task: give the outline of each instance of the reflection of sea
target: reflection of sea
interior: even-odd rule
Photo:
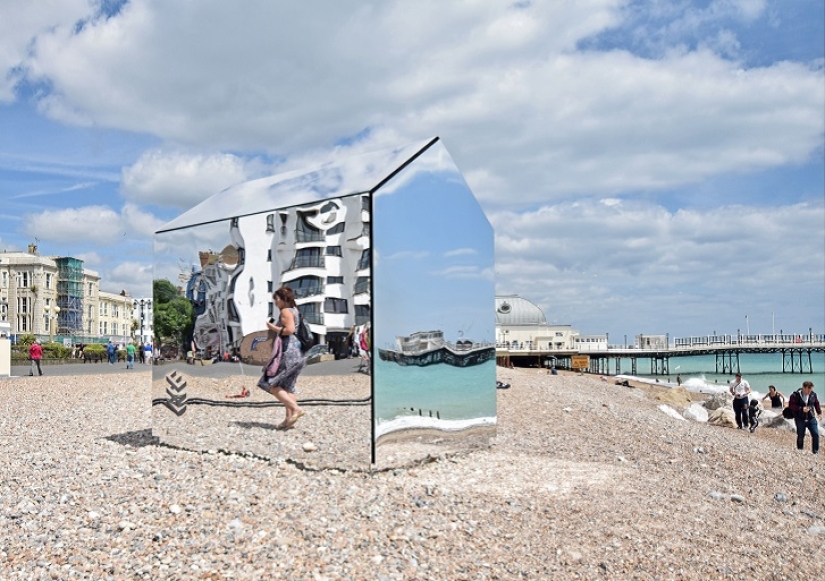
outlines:
[[[456,430],[479,425],[494,425],[496,415],[495,360],[464,368],[447,365],[413,366],[402,366],[376,358],[374,362],[375,401],[375,413],[377,425],[377,435],[400,429],[413,428],[435,428],[445,430]]]
[[[825,394],[825,353],[811,353],[811,360],[814,373],[782,373],[782,353],[773,354],[741,354],[739,360],[741,372],[753,390],[761,394],[767,393],[769,385],[773,385],[786,396],[800,387],[803,381],[812,381],[818,394]],[[655,381],[676,383],[677,375],[689,389],[711,393],[724,390],[733,378],[732,374],[716,374],[715,355],[698,356],[671,358],[669,362],[670,376],[655,376],[644,373],[649,370],[648,360],[640,358],[637,363],[637,376]],[[621,365],[625,375],[631,370],[630,361],[623,359]]]

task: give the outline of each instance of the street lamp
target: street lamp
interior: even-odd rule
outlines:
[[[49,327],[50,343],[54,342],[53,341],[54,331],[54,323],[57,319],[60,311],[60,307],[55,304],[53,304],[45,307],[49,323]]]
[[[135,310],[140,306],[139,323],[140,342],[143,344],[145,340],[146,312],[151,309],[152,301],[151,299],[142,299],[138,300],[136,298],[133,302]]]

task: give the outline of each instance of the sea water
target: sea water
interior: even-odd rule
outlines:
[[[394,362],[375,359],[374,366],[376,436],[392,431],[410,428],[435,428],[443,430],[458,430],[476,426],[494,425],[496,420],[495,360],[467,367],[458,367],[445,364],[435,364],[422,367],[411,365],[402,366]]]
[[[811,353],[812,373],[808,373],[807,354],[805,354],[805,373],[783,373],[783,355],[779,353],[740,353],[739,358],[739,370],[754,392],[761,397],[768,392],[768,386],[772,385],[787,397],[801,387],[803,381],[812,381],[818,394],[825,395],[825,353]],[[668,385],[676,385],[677,377],[681,378],[681,384],[689,390],[704,393],[714,393],[726,390],[734,377],[731,373],[717,373],[715,355],[673,357],[669,358],[669,375],[656,375],[642,372],[649,371],[649,360],[641,358],[637,360],[637,377],[651,383],[659,382]],[[630,359],[621,361],[621,371],[630,370]],[[621,377],[630,377],[625,373]]]

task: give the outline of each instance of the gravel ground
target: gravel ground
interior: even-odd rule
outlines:
[[[198,452],[158,444],[150,432],[154,413],[148,404],[154,390],[146,373],[5,379],[0,382],[0,579],[379,579],[706,579],[779,580],[822,579],[825,574],[825,467],[823,456],[795,450],[793,433],[760,427],[753,433],[674,419],[656,408],[665,401],[672,405],[688,396],[653,387],[625,388],[587,376],[538,374],[535,370],[499,370],[499,379],[513,385],[498,392],[498,428],[489,448],[466,453],[444,454],[417,465],[377,470],[319,467],[347,459],[339,455],[308,466],[301,441],[333,442],[340,425],[315,408],[289,433],[267,428],[281,420],[282,409],[267,408],[267,418],[240,427],[235,437],[270,440],[267,454],[226,454],[218,446]],[[238,386],[229,377],[212,386],[217,394]],[[273,454],[272,438],[285,439]],[[302,380],[301,398],[310,395]]]

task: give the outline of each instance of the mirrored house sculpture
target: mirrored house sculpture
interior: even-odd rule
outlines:
[[[223,450],[274,459],[286,458],[314,467],[366,468],[418,460],[432,454],[486,444],[496,422],[493,261],[493,230],[439,139],[410,146],[333,162],[319,168],[250,181],[220,192],[160,229],[154,237],[155,334],[159,359],[153,367],[152,433],[165,443],[195,450]],[[306,413],[291,430],[278,430],[285,411],[277,399],[257,386],[263,366],[269,361],[275,339],[266,328],[267,320],[279,317],[272,293],[284,284],[294,290],[298,309],[316,339],[297,384],[297,400]]]

